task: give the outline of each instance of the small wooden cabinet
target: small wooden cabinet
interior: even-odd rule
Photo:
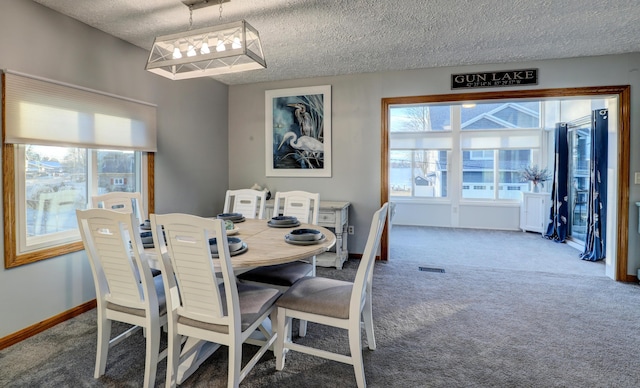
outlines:
[[[520,215],[520,227],[524,233],[524,231],[530,231],[544,233],[546,230],[549,213],[550,200],[549,193],[544,193],[524,192],[521,194]]]
[[[350,203],[341,201],[321,201],[319,205],[319,213],[318,222],[320,226],[333,229],[337,239],[335,247],[335,252],[327,252],[320,255],[316,256],[316,264],[325,267],[335,267],[341,270],[344,262],[348,259],[348,214]],[[274,200],[266,201],[265,214],[266,218],[270,220],[273,216]]]

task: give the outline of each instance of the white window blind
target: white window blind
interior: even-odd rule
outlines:
[[[32,144],[58,146],[134,150],[149,152],[157,152],[156,129],[156,106],[154,105],[80,87],[56,82],[5,70],[4,74],[5,116],[5,143],[18,144]]]
[[[505,130],[498,131],[468,132],[461,133],[460,140],[461,149],[477,149],[515,149],[538,148],[541,146],[541,132],[538,128],[534,130],[515,130],[511,131]]]
[[[451,132],[447,131],[448,132],[411,132],[391,133],[390,138],[390,149],[438,149],[447,150],[452,148],[452,137]]]

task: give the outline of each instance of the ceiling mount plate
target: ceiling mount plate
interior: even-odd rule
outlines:
[[[219,5],[222,3],[230,2],[232,0],[181,0],[183,4],[192,9],[197,9],[215,5]]]

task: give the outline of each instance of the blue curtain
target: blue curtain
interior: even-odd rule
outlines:
[[[584,252],[580,256],[583,260],[596,261],[601,260],[605,258],[607,185],[608,113],[607,109],[592,111],[591,141],[590,178],[587,203],[588,207],[587,220],[587,233]]]
[[[568,228],[568,161],[569,155],[567,123],[557,123],[555,131],[555,151],[554,174],[551,198],[552,204],[550,211],[549,223],[544,237],[557,242],[564,242],[567,236]]]

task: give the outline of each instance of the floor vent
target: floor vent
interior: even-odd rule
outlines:
[[[425,267],[419,267],[419,271],[430,272],[445,273],[445,270],[441,268]]]

